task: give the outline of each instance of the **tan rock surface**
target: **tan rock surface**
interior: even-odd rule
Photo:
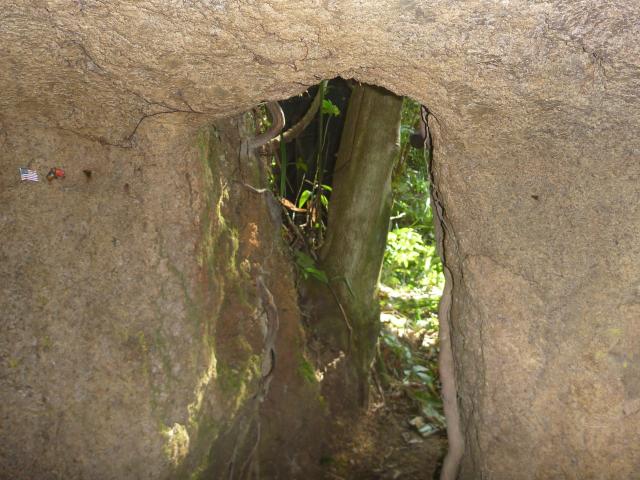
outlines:
[[[233,236],[202,228],[213,200],[222,198],[222,179],[237,176],[227,155],[209,174],[198,150],[198,131],[213,119],[243,111],[262,100],[287,98],[321,79],[341,75],[380,85],[423,102],[435,114],[435,174],[451,233],[445,249],[453,275],[452,332],[466,445],[462,479],[635,478],[640,470],[640,385],[638,320],[640,313],[640,108],[640,4],[633,0],[578,2],[472,1],[246,1],[6,1],[0,8],[0,323],[0,469],[7,478],[165,478],[176,475],[165,448],[169,436],[178,458],[185,447],[179,428],[160,434],[160,426],[186,425],[201,382],[215,355],[207,347],[201,325],[215,324],[222,307],[223,276],[215,261],[206,270],[201,259],[212,245],[235,252]],[[65,167],[67,179],[50,184],[19,184],[16,168],[30,165],[43,174],[53,165]],[[239,211],[229,221],[231,230],[247,228]],[[163,378],[163,360],[176,379]],[[150,337],[170,345],[152,349]]]

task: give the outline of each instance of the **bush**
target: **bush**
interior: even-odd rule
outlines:
[[[438,337],[437,309],[444,283],[441,261],[436,251],[432,212],[429,199],[429,174],[427,164],[429,152],[414,149],[409,144],[409,135],[418,127],[420,106],[411,100],[404,99],[401,134],[401,154],[394,172],[393,185],[394,203],[381,276],[381,285],[382,325],[378,368],[381,372],[386,388],[401,391],[414,402],[417,412],[427,421],[418,428],[422,434],[427,434],[444,426],[444,419],[439,392],[440,388],[437,369]]]

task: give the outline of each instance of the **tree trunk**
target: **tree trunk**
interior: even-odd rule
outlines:
[[[402,99],[382,89],[358,84],[354,89],[350,101],[335,169],[333,190],[330,204],[327,236],[321,254],[322,267],[328,274],[331,292],[335,296],[319,314],[320,324],[316,327],[339,348],[347,352],[345,379],[347,388],[344,392],[354,392],[353,405],[365,405],[368,397],[368,376],[379,331],[379,308],[377,296],[377,285],[385,247],[391,206],[391,174],[399,149],[399,130]]]

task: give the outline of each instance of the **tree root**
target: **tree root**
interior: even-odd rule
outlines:
[[[285,143],[289,143],[301,134],[315,117],[321,103],[321,93],[319,89],[312,102],[308,110],[300,120],[286,131],[282,133],[282,139],[277,136],[273,137],[270,141],[266,143],[264,147],[267,152],[272,153],[277,151],[281,140]]]
[[[267,102],[266,107],[270,114],[272,119],[272,124],[270,128],[263,133],[247,140],[247,145],[248,150],[253,150],[263,146],[279,135],[280,132],[284,126],[285,122],[284,114],[278,102]]]
[[[279,325],[279,316],[273,295],[266,285],[263,276],[265,272],[260,269],[255,276],[257,293],[260,299],[266,319],[265,332],[261,370],[261,377],[258,383],[257,392],[250,398],[246,414],[240,421],[233,451],[227,467],[227,480],[246,479],[260,479],[258,456],[259,445],[261,440],[261,429],[260,406],[268,393],[276,366],[276,357],[275,346]],[[237,457],[246,442],[253,425],[255,425],[255,441],[236,476]]]
[[[456,480],[465,448],[463,433],[462,435],[455,376],[455,368],[452,350],[450,312],[452,296],[452,275],[446,263],[445,246],[445,237],[450,231],[446,223],[443,207],[433,178],[433,146],[428,122],[430,115],[426,107],[422,107],[422,117],[424,125],[426,125],[425,150],[430,152],[429,166],[431,190],[431,201],[436,219],[434,223],[437,246],[442,262],[445,279],[445,286],[439,307],[439,340],[440,348],[438,361],[442,391],[443,408],[445,416],[448,441],[448,450],[443,463],[440,480]]]

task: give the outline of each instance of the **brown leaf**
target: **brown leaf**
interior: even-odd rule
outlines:
[[[280,203],[286,208],[292,211],[301,213],[305,213],[307,210],[303,208],[299,208],[295,206],[292,202],[285,198],[280,198]]]

